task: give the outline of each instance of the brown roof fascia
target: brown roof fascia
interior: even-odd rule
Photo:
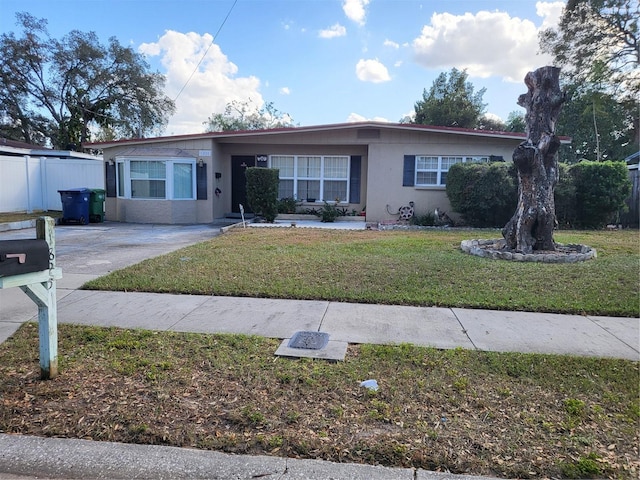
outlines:
[[[357,122],[330,124],[311,126],[275,128],[271,129],[215,132],[210,132],[195,134],[188,134],[158,137],[120,140],[104,142],[86,143],[82,146],[86,148],[105,148],[130,144],[145,144],[172,141],[206,139],[215,139],[283,134],[290,133],[305,133],[317,131],[325,131],[364,128],[376,128],[431,132],[436,133],[446,133],[485,137],[519,139],[526,140],[526,133],[466,129],[466,128],[413,124],[380,122],[368,121],[366,122]],[[571,143],[571,137],[561,136],[560,139],[563,144]]]

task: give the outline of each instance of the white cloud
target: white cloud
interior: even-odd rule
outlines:
[[[279,93],[282,95],[289,95],[291,93],[289,87],[283,87],[279,89]]]
[[[337,23],[327,29],[321,30],[319,33],[319,37],[322,38],[329,39],[344,36],[346,35],[346,28],[338,23]]]
[[[537,2],[537,15],[543,18],[541,27],[537,27],[532,21],[511,16],[505,12],[496,11],[492,12],[480,11],[475,14],[467,13],[458,16],[447,13],[433,13],[430,24],[424,26],[420,35],[412,43],[416,62],[430,69],[466,68],[470,76],[486,78],[492,76],[499,76],[511,82],[521,82],[527,72],[553,62],[551,57],[539,54],[538,35],[540,28],[546,28],[557,22],[564,2]]]
[[[389,81],[391,78],[386,67],[381,62],[376,59],[370,59],[368,60],[360,59],[356,66],[356,74],[359,80],[367,82],[380,83]]]
[[[176,112],[169,122],[166,134],[182,134],[202,132],[204,128],[202,124],[213,113],[222,113],[227,104],[235,100],[243,102],[250,101],[259,108],[265,103],[259,91],[260,81],[256,76],[236,77],[238,70],[237,66],[229,61],[218,45],[212,43],[213,38],[210,34],[184,33],[168,30],[154,43],[143,43],[139,48],[140,52],[150,57],[159,56],[165,71],[166,82],[165,91],[170,98],[175,98],[188,80],[188,83],[176,101]]]
[[[345,14],[348,18],[356,23],[362,27],[365,23],[366,12],[365,7],[369,4],[370,0],[343,0],[343,10]]]
[[[352,123],[368,121],[383,122],[389,123],[390,121],[387,119],[383,117],[377,117],[369,118],[356,113],[351,112],[347,118],[346,122],[348,123]]]
[[[385,47],[389,47],[394,49],[398,49],[400,46],[399,44],[391,40],[387,39],[386,39],[383,44]]]
[[[550,27],[554,27],[558,25],[562,15],[565,6],[565,2],[536,2],[536,11],[537,15],[544,19],[540,29],[545,29]]]

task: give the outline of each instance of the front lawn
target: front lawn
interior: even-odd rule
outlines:
[[[490,230],[353,231],[293,228],[236,228],[217,238],[129,267],[88,283],[85,288],[95,289],[279,298],[312,299],[353,302],[531,311],[635,317],[640,316],[639,290],[640,254],[640,239],[636,230],[612,231],[560,231],[555,237],[557,242],[586,244],[597,249],[598,259],[576,264],[550,264],[507,262],[480,258],[464,254],[459,247],[461,240],[475,238],[499,238],[500,232]]]

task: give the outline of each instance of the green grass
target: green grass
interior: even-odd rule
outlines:
[[[211,449],[229,452],[357,462],[513,478],[586,477],[637,478],[639,464],[637,454],[640,401],[638,361],[530,354],[481,352],[458,349],[442,351],[405,344],[395,346],[351,345],[343,363],[274,357],[279,340],[237,335],[207,335],[66,325],[59,325],[60,376],[48,381],[39,380],[37,324],[27,323],[0,348],[0,432]],[[376,378],[381,389],[373,393],[359,386],[362,380]]]
[[[554,238],[561,243],[582,243],[598,249],[598,259],[575,264],[548,264],[499,261],[466,255],[459,250],[460,240],[475,238],[496,238],[501,235],[495,230],[354,231],[314,229],[251,229],[234,229],[222,236],[116,272],[88,283],[85,288],[94,289],[281,298],[310,299],[367,303],[476,308],[635,317],[640,316],[639,288],[640,242],[638,231],[561,231]]]

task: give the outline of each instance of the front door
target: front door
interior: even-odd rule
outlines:
[[[245,212],[250,213],[252,209],[247,205],[246,196],[246,176],[245,174],[246,168],[255,166],[255,156],[231,156],[232,178],[232,190],[231,194],[232,198],[232,213],[240,213],[240,209],[239,205],[243,204]]]

